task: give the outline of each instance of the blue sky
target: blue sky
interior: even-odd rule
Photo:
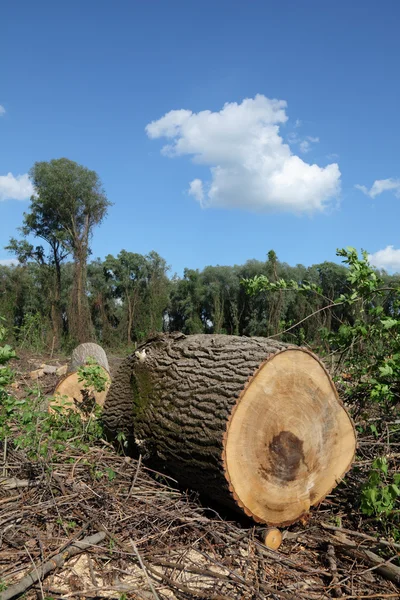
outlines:
[[[10,258],[3,248],[22,221],[22,214],[28,207],[29,182],[24,176],[35,161],[66,157],[98,171],[112,205],[105,223],[95,231],[92,246],[94,257],[118,253],[122,248],[138,253],[157,250],[180,275],[184,267],[201,268],[209,264],[239,264],[250,258],[263,259],[272,247],[283,262],[309,264],[335,259],[335,248],[350,245],[369,250],[377,266],[400,271],[400,119],[399,36],[400,2],[393,0],[324,3],[312,0],[190,2],[173,0],[135,1],[36,2],[16,0],[3,4],[0,53],[0,259]]]

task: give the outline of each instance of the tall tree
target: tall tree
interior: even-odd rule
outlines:
[[[100,180],[96,172],[65,158],[43,162],[36,162],[29,173],[36,193],[31,198],[30,213],[34,222],[41,222],[48,226],[51,233],[66,251],[72,254],[74,261],[74,277],[68,319],[70,336],[80,342],[86,341],[92,337],[92,327],[86,287],[87,273],[87,259],[90,252],[89,244],[94,227],[102,221],[106,215],[109,204]]]
[[[106,256],[105,267],[107,275],[112,281],[115,297],[120,299],[125,307],[126,321],[126,340],[128,344],[132,344],[132,337],[134,321],[137,318],[139,306],[141,301],[141,288],[146,285],[147,269],[146,261],[143,255],[122,250],[117,257],[110,255]]]
[[[169,326],[171,331],[182,331],[187,334],[203,333],[206,329],[204,305],[204,291],[199,270],[185,269],[183,279],[173,279],[171,290],[170,309],[169,317],[170,321]]]
[[[281,290],[270,295],[269,302],[269,309],[267,335],[274,335],[278,333],[283,301],[282,291]],[[271,249],[267,255],[268,260],[267,263],[267,274],[272,282],[278,282],[278,264],[279,266],[277,255],[275,251]]]
[[[19,240],[12,238],[6,249],[16,255],[21,264],[25,264],[31,260],[35,261],[39,266],[42,273],[42,281],[45,281],[48,289],[50,301],[50,315],[53,333],[53,347],[57,348],[60,344],[62,332],[61,287],[61,265],[70,252],[63,244],[65,235],[59,222],[54,219],[55,215],[50,210],[39,210],[33,198],[31,202],[30,212],[24,214],[24,222],[20,230],[24,238]],[[43,245],[33,246],[26,238],[31,235],[39,238],[48,243],[49,250],[47,253]]]
[[[117,341],[119,319],[119,315],[121,308],[116,301],[121,299],[115,297],[113,287],[113,283],[107,273],[104,262],[99,257],[88,264],[88,285],[92,319],[96,332],[97,339],[100,340],[102,345],[110,347]]]

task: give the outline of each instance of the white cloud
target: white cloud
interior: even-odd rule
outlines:
[[[4,115],[6,113],[6,109],[1,105],[0,106],[0,117]]]
[[[311,147],[310,142],[306,140],[304,140],[299,144],[300,150],[302,153],[306,153],[310,151]]]
[[[377,180],[376,179],[372,186],[369,190],[366,186],[357,184],[355,187],[364,193],[372,198],[374,198],[379,195],[386,191],[393,191],[396,197],[400,198],[400,179],[388,178],[390,179]]]
[[[385,248],[369,255],[368,258],[371,264],[380,269],[385,269],[391,271],[400,271],[400,249],[395,249],[393,245],[390,245]]]
[[[304,153],[308,153],[311,149],[311,145],[312,143],[316,143],[320,142],[318,137],[307,136],[307,138],[299,143],[300,151]]]
[[[189,190],[189,194],[194,196],[200,203],[202,206],[204,199],[204,193],[203,184],[201,180],[199,179],[194,179],[190,184]]]
[[[190,183],[188,192],[197,199],[202,206],[243,208],[261,211],[272,210],[276,211],[311,212],[323,210],[340,191],[340,171],[336,163],[323,167],[307,163],[293,153],[288,144],[283,141],[279,129],[288,120],[285,101],[270,99],[258,94],[254,99],[244,99],[241,104],[227,102],[219,113],[207,110],[196,113],[186,110],[172,110],[159,119],[147,125],[146,132],[151,139],[166,137],[170,142],[162,148],[162,153],[169,157],[189,155],[193,157],[193,162],[210,167],[211,180],[207,182],[197,178]],[[309,138],[308,143],[314,143],[318,138]]]
[[[28,174],[13,176],[11,172],[6,175],[0,176],[0,201],[9,199],[12,200],[25,200],[30,198],[34,191],[32,184],[29,179]]]
[[[0,265],[5,266],[13,266],[18,264],[18,260],[14,258],[9,258],[11,259],[0,259]]]

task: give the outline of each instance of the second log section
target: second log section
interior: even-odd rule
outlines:
[[[356,446],[354,427],[340,400],[329,375],[320,360],[306,349],[291,346],[265,338],[250,338],[220,335],[195,335],[172,334],[158,336],[122,362],[113,380],[105,402],[103,418],[106,427],[113,436],[122,431],[128,433],[143,456],[176,478],[182,485],[198,490],[219,502],[242,511],[256,521],[276,525],[285,525],[297,520],[331,491],[351,466]]]

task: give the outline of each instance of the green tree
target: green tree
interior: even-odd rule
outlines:
[[[0,314],[4,315],[10,325],[8,336],[19,343],[29,321],[35,319],[41,323],[41,338],[43,343],[51,344],[51,337],[47,336],[51,329],[49,321],[50,305],[48,281],[42,268],[34,262],[29,262],[25,265],[9,266],[0,266]]]
[[[62,334],[61,287],[61,265],[69,253],[62,243],[64,233],[59,223],[49,211],[40,211],[31,200],[31,211],[24,214],[24,223],[20,230],[24,238],[19,240],[11,237],[7,250],[16,255],[20,263],[24,265],[29,261],[34,261],[39,265],[41,272],[41,279],[46,282],[50,300],[50,316],[52,324],[54,347],[59,348]],[[34,247],[26,238],[31,235],[40,238],[48,244],[49,250],[46,255],[46,249],[41,245]]]
[[[120,318],[121,307],[117,304],[117,299],[114,294],[112,278],[108,275],[104,261],[99,258],[88,264],[88,282],[89,296],[92,319],[96,332],[96,336],[105,346],[111,346],[117,341],[118,329]]]
[[[123,323],[125,328],[125,338],[128,344],[141,339],[152,333],[163,329],[163,318],[168,305],[169,282],[166,274],[168,267],[165,260],[157,253],[153,251],[147,255],[143,255],[122,250],[117,257],[111,255],[107,256],[104,264],[105,272],[113,290],[114,298],[121,303],[124,315]]]
[[[239,302],[240,298],[240,279],[238,275],[236,267],[226,266],[208,266],[202,271],[200,279],[203,291],[202,295],[204,308],[206,326],[215,333],[223,333],[239,335],[240,331],[240,321],[242,313],[242,309]]]
[[[169,327],[171,331],[181,331],[187,334],[203,333],[206,329],[206,317],[204,309],[204,288],[199,270],[185,269],[183,279],[175,277],[171,283],[171,295],[169,317]]]
[[[30,211],[26,220],[26,224],[34,235],[38,235],[39,227],[48,229],[45,240],[53,240],[62,247],[64,253],[71,253],[74,260],[74,276],[68,318],[69,332],[72,338],[80,342],[87,341],[93,335],[86,287],[87,275],[87,261],[90,250],[89,244],[94,227],[103,221],[110,206],[97,173],[65,158],[35,163],[30,172],[35,192],[31,199]]]
[[[146,285],[147,269],[146,261],[143,255],[122,250],[117,257],[110,255],[106,256],[105,265],[106,273],[112,284],[115,297],[121,300],[125,309],[126,321],[125,325],[126,329],[125,339],[128,344],[132,343],[132,338],[134,321],[137,317],[141,299],[140,290]]]
[[[147,268],[147,282],[145,292],[143,299],[144,300],[142,314],[147,318],[141,325],[141,330],[145,336],[163,330],[164,326],[164,319],[169,302],[170,283],[167,274],[169,267],[164,259],[156,251],[152,251],[145,256]]]

